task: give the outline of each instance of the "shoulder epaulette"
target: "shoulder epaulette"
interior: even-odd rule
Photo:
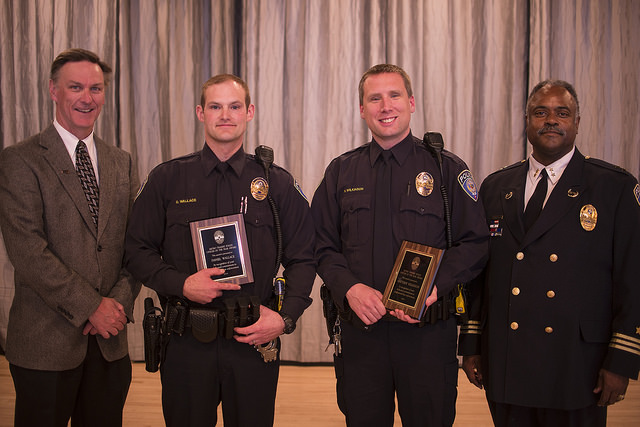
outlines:
[[[504,166],[490,174],[488,175],[490,176],[501,173],[502,172],[507,171],[516,167],[520,166],[527,161],[524,159],[510,165]]]
[[[619,166],[605,161],[600,159],[591,157],[589,156],[585,156],[585,162],[597,166],[613,171],[620,173],[623,173],[627,175],[633,175],[625,169]]]

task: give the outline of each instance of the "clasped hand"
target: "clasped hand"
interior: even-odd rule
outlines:
[[[98,308],[89,318],[83,330],[84,335],[90,334],[93,335],[99,334],[106,339],[116,335],[123,330],[127,322],[127,318],[123,306],[113,298],[103,297]]]
[[[362,283],[357,283],[347,291],[346,296],[350,307],[365,325],[370,325],[380,320],[386,313],[386,309],[382,301],[383,295],[377,290]],[[391,315],[405,322],[414,324],[419,322],[419,321],[405,314],[402,310],[397,309],[390,311]],[[437,287],[434,286],[433,291],[427,299],[425,303],[427,307],[434,303],[437,299]]]

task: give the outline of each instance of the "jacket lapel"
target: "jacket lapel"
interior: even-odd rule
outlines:
[[[513,178],[508,179],[508,183],[517,183],[502,188],[500,196],[502,205],[502,210],[504,213],[505,222],[514,237],[519,242],[524,238],[523,211],[522,207],[524,203],[524,186],[526,177],[526,173],[528,169],[528,162],[524,162],[520,165],[512,170]]]
[[[576,149],[573,156],[555,187],[549,197],[538,219],[533,225],[525,237],[523,244],[525,246],[534,241],[554,226],[559,220],[565,216],[570,209],[579,203],[580,195],[584,190],[582,183],[582,173],[584,162],[584,156]]]
[[[94,141],[96,145],[98,161],[100,198],[99,205],[98,235],[101,235],[105,228],[111,211],[113,206],[114,191],[116,180],[115,172],[117,169],[113,163],[114,159],[109,154],[107,144],[102,140],[94,136]]]
[[[50,125],[41,135],[40,144],[45,150],[43,156],[53,169],[58,177],[64,189],[68,194],[80,213],[88,227],[95,236],[96,233],[95,228],[85,195],[71,159],[61,138],[53,125]]]

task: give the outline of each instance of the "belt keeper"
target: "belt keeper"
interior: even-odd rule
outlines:
[[[231,339],[233,336],[235,324],[234,325],[235,316],[235,312],[236,306],[235,299],[224,299],[225,307],[225,318],[226,320],[224,328],[224,338]]]
[[[250,295],[251,309],[250,317],[249,321],[251,324],[256,322],[259,319],[260,315],[260,306],[261,304],[259,298],[256,296],[252,295],[251,297]]]
[[[237,299],[237,303],[239,308],[238,323],[239,326],[242,327],[249,325],[250,323],[248,316],[250,301],[248,297],[244,296],[239,296]]]

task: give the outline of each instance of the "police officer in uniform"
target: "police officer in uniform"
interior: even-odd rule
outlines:
[[[470,381],[479,387],[484,387],[494,422],[498,426],[605,426],[606,407],[624,399],[629,378],[637,378],[640,365],[640,290],[636,265],[640,259],[640,192],[637,180],[624,170],[602,161],[584,157],[574,145],[580,119],[578,99],[574,88],[565,81],[543,81],[532,90],[527,103],[526,129],[533,151],[529,159],[503,169],[486,178],[480,192],[490,230],[490,259],[476,286],[471,286],[472,314],[470,322],[462,327],[459,352],[464,355],[463,368]]]
[[[255,348],[269,343],[283,333],[291,333],[298,318],[311,303],[309,296],[315,275],[314,246],[314,229],[307,201],[288,171],[274,165],[269,168],[268,181],[264,168],[253,155],[245,154],[242,144],[247,124],[255,115],[246,83],[236,76],[223,74],[212,77],[203,85],[200,104],[196,108],[197,117],[204,123],[205,145],[201,151],[163,163],[152,171],[134,203],[126,240],[126,266],[133,275],[158,293],[162,301],[169,301],[168,310],[174,310],[173,302],[192,311],[203,308],[219,313],[224,310],[225,302],[242,295],[259,297],[259,320],[248,326],[235,328],[232,340],[219,337],[207,343],[197,340],[187,318],[184,333],[170,335],[161,367],[163,412],[168,426],[208,426],[216,424],[217,406],[222,400],[224,424],[231,426],[269,426],[273,424],[279,361],[267,363]],[[243,214],[254,281],[241,285],[215,281],[224,271],[217,268],[207,268],[197,271],[189,222],[239,213]],[[272,305],[274,269],[277,257],[276,228],[267,195],[271,196],[278,210],[284,214],[281,225],[283,273],[287,288],[279,311]]]
[[[338,157],[330,163],[312,201],[312,213],[316,222],[318,270],[340,311],[342,353],[334,359],[337,379],[338,404],[349,426],[393,426],[396,392],[402,424],[406,426],[451,425],[454,421],[458,365],[456,355],[456,321],[453,316],[422,327],[399,309],[388,313],[382,302],[382,296],[400,245],[405,240],[444,249],[446,244],[440,172],[436,159],[410,131],[410,119],[415,107],[410,80],[405,71],[395,65],[381,64],[371,68],[363,75],[359,85],[360,113],[374,136],[370,142]],[[453,247],[446,251],[435,279],[436,288],[426,303],[431,305],[439,295],[447,295],[456,285],[470,280],[480,272],[486,260],[488,233],[471,174],[464,162],[445,150],[442,154],[444,185],[448,187],[452,214]]]

